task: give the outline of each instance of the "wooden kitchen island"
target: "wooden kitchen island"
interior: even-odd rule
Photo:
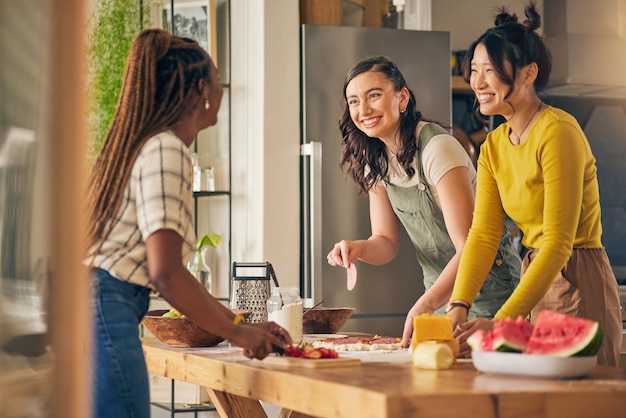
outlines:
[[[389,360],[384,352],[379,356],[368,355],[358,366],[327,368],[299,368],[268,364],[262,361],[247,359],[238,348],[225,345],[207,348],[174,348],[151,338],[145,338],[143,343],[148,372],[206,387],[221,417],[267,417],[258,400],[284,407],[280,418],[326,417],[331,418],[408,418],[412,417],[433,418],[626,418],[626,369],[597,366],[591,375],[583,379],[545,379],[478,373],[470,361],[461,361],[448,370],[433,371],[414,368],[410,362],[408,352],[403,360]]]

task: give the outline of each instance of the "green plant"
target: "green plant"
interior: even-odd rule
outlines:
[[[90,157],[93,158],[100,150],[114,115],[122,84],[127,56],[133,38],[140,32],[142,28],[150,26],[149,2],[145,0],[99,0],[94,3],[94,8],[89,18],[88,43],[87,47],[90,101],[88,118],[89,124],[89,143]]]
[[[197,278],[199,272],[202,261],[202,249],[209,246],[216,247],[220,244],[222,240],[222,236],[218,234],[204,234],[198,241],[195,253],[195,260],[192,265],[193,265],[193,273]]]
[[[216,247],[220,244],[222,240],[222,236],[218,234],[204,234],[198,241],[196,250],[199,252],[205,247],[208,246]]]

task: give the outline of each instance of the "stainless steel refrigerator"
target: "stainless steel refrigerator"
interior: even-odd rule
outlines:
[[[355,313],[341,331],[369,332],[401,337],[406,312],[423,292],[422,274],[411,242],[404,233],[398,256],[390,263],[383,266],[374,266],[356,260],[358,284],[350,293],[346,287],[346,269],[339,267],[330,267],[326,261],[326,256],[335,243],[343,239],[366,239],[371,232],[367,197],[360,195],[351,179],[345,178],[338,164],[341,150],[341,138],[338,122],[342,109],[342,89],[345,76],[352,65],[362,58],[375,55],[385,55],[395,62],[404,75],[409,87],[416,94],[417,106],[425,117],[451,127],[450,34],[446,32],[308,25],[301,25],[301,162],[301,263],[302,291],[306,305],[324,301],[323,307],[355,307]]]

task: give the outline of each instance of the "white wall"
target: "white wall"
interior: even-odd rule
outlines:
[[[433,0],[431,5],[432,13],[432,30],[439,31],[447,31],[451,33],[451,50],[464,50],[487,29],[493,26],[493,22],[498,8],[504,6],[511,12],[516,13],[521,22],[524,18],[523,9],[527,2],[523,0],[466,0],[462,1],[456,0]],[[544,0],[536,1],[541,14]]]
[[[557,78],[564,82],[626,86],[626,19],[626,0],[602,0],[598,2],[583,0],[545,0],[548,44],[553,53],[553,79]]]
[[[299,282],[299,143],[300,128],[299,97],[299,16],[298,2],[291,0],[231,0],[232,66],[232,172],[233,218],[232,261],[270,261],[275,268],[280,284],[297,286]]]
[[[595,84],[626,85],[626,4],[626,0],[539,0],[538,7],[543,19],[542,27],[539,32],[544,33],[553,57],[552,83],[586,83]],[[524,18],[523,8],[528,2],[524,0],[473,0],[469,1],[445,0],[433,0],[432,5],[432,29],[451,32],[451,50],[464,50],[487,29],[492,26],[497,7],[504,6],[517,15],[521,22]]]

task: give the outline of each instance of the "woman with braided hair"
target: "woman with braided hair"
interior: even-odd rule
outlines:
[[[500,229],[509,215],[523,233],[522,243],[528,250],[523,260],[520,284],[496,314],[495,319],[528,317],[533,323],[541,310],[548,309],[597,321],[604,331],[604,340],[598,355],[599,364],[616,366],[619,362],[622,327],[618,285],[601,240],[602,231],[596,161],[585,135],[575,118],[563,111],[543,103],[538,94],[548,83],[551,70],[551,55],[537,31],[541,22],[535,4],[531,2],[525,9],[526,21],[519,23],[516,16],[501,9],[495,21],[495,27],[489,29],[471,45],[463,63],[463,75],[475,94],[480,113],[484,115],[501,115],[507,120],[488,135],[482,146],[478,163],[476,207],[473,220],[460,263],[450,302],[457,304],[450,312],[454,324],[461,324],[456,333],[462,342],[477,329],[491,329],[492,321],[481,319],[467,320],[466,314],[487,274],[488,266],[496,251]],[[463,342],[460,349],[470,351]]]
[[[292,343],[288,333],[275,323],[246,323],[210,295],[185,267],[195,248],[192,208],[192,169],[189,148],[199,131],[215,124],[223,92],[216,69],[209,55],[193,40],[172,35],[162,29],[146,29],[132,42],[120,98],[113,121],[89,179],[87,205],[89,218],[87,263],[92,268],[95,327],[93,409],[93,417],[150,417],[148,376],[137,328],[148,309],[150,292],[156,291],[173,306],[200,326],[242,347],[247,357],[262,359],[272,351],[272,346],[285,347]]]

